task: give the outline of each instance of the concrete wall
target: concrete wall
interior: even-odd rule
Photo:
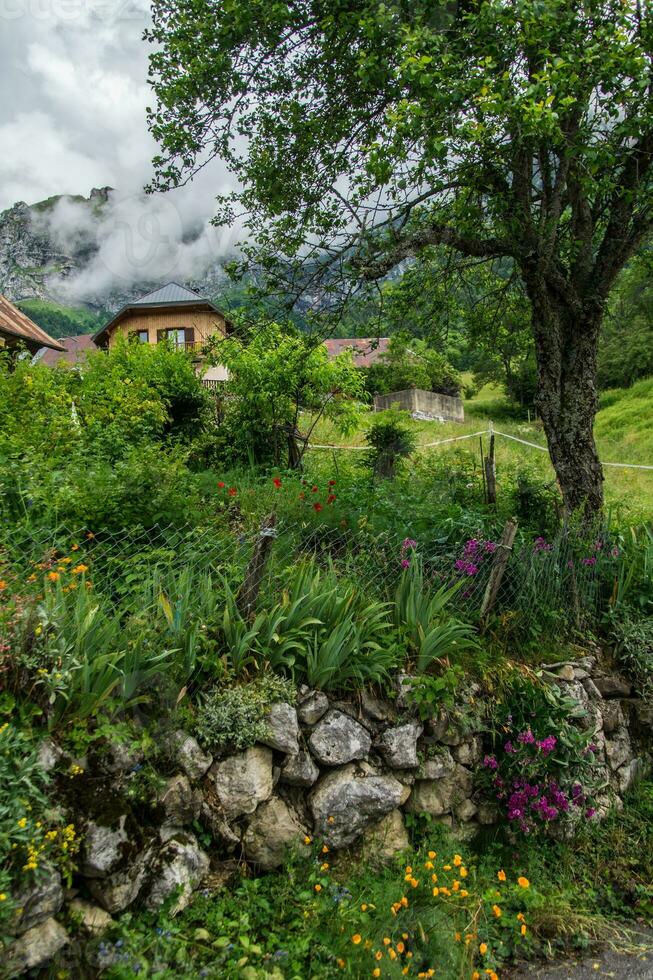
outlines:
[[[412,388],[384,395],[375,395],[374,404],[375,411],[382,411],[395,406],[410,413],[413,417],[432,420],[464,422],[464,411],[461,397],[451,396],[416,388]]]

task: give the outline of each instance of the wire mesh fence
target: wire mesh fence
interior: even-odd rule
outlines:
[[[587,542],[580,535],[562,531],[551,540],[518,535],[505,557],[499,583],[496,574],[502,543],[482,536],[440,541],[400,538],[391,533],[374,533],[344,524],[288,522],[265,532],[275,537],[260,573],[260,603],[278,600],[297,565],[308,561],[357,587],[371,599],[391,600],[403,572],[416,562],[422,567],[427,588],[458,585],[452,603],[458,615],[473,622],[485,613],[526,624],[546,617],[553,628],[577,627],[594,615],[609,583],[609,566],[615,559],[606,541]],[[59,583],[66,590],[75,590],[82,582],[120,606],[136,608],[157,590],[174,595],[184,575],[184,589],[193,589],[192,581],[211,575],[216,583],[226,581],[235,592],[242,584],[262,529],[217,523],[155,526],[110,533],[91,532],[83,528],[62,527],[46,530],[20,525],[0,532],[0,578],[10,578],[36,592],[50,583]],[[486,609],[488,595],[493,589],[492,609]]]

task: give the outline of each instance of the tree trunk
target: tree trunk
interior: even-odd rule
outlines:
[[[603,505],[603,474],[593,435],[594,420],[598,406],[598,396],[596,383],[598,339],[603,310],[590,302],[573,310],[562,303],[557,295],[538,289],[531,292],[538,379],[536,405],[544,426],[551,458],[562,494],[566,515],[579,511],[585,521],[592,521],[600,515]]]

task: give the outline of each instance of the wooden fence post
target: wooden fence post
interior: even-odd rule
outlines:
[[[492,427],[492,423],[490,423],[490,432],[489,455],[485,457],[484,464],[487,503],[490,505],[496,505],[496,471],[495,448],[495,436]]]
[[[517,520],[511,519],[505,524],[500,541],[497,547],[494,560],[484,595],[480,613],[481,624],[485,622],[496,600],[513,545],[517,529]]]
[[[270,555],[273,541],[276,536],[276,513],[273,512],[262,521],[252,555],[248,564],[243,582],[237,597],[237,605],[243,616],[248,616],[254,609],[258,596],[266,565]]]

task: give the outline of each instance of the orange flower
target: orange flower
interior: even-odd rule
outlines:
[[[379,950],[375,954],[375,958],[378,962],[379,961],[383,958],[383,952]]]
[[[405,947],[403,942],[399,941],[396,945],[396,949],[400,954],[404,952]]]
[[[481,955],[485,955],[487,952],[488,948],[487,944],[483,942],[479,946],[479,951]]]
[[[88,566],[82,563],[79,564],[72,569],[73,574],[82,574],[88,571]]]
[[[60,576],[59,573],[52,571],[48,573],[47,577],[50,581],[55,582],[59,579]]]
[[[518,885],[523,888],[529,888],[530,884],[529,880],[526,877],[520,876],[517,880]]]
[[[360,934],[354,934],[352,937],[352,942],[354,945],[358,945],[362,942],[362,938]]]
[[[526,936],[527,930],[527,926],[524,924],[522,924],[520,930],[520,932],[522,936]]]
[[[504,870],[499,870],[497,874],[498,879],[501,883],[506,881],[506,874]]]
[[[497,918],[501,917],[502,913],[502,912],[501,908],[497,905],[496,904],[492,906],[493,915]]]
[[[7,581],[3,579],[0,579],[0,591],[6,589],[7,585]]]
[[[89,531],[89,532],[86,533],[86,538],[90,540],[94,539],[95,536],[94,533]]]
[[[459,867],[462,863],[462,857],[458,854],[457,853],[454,857],[453,862],[454,866]]]
[[[380,977],[381,975],[381,971],[377,966],[372,972],[372,976],[375,977]]]

